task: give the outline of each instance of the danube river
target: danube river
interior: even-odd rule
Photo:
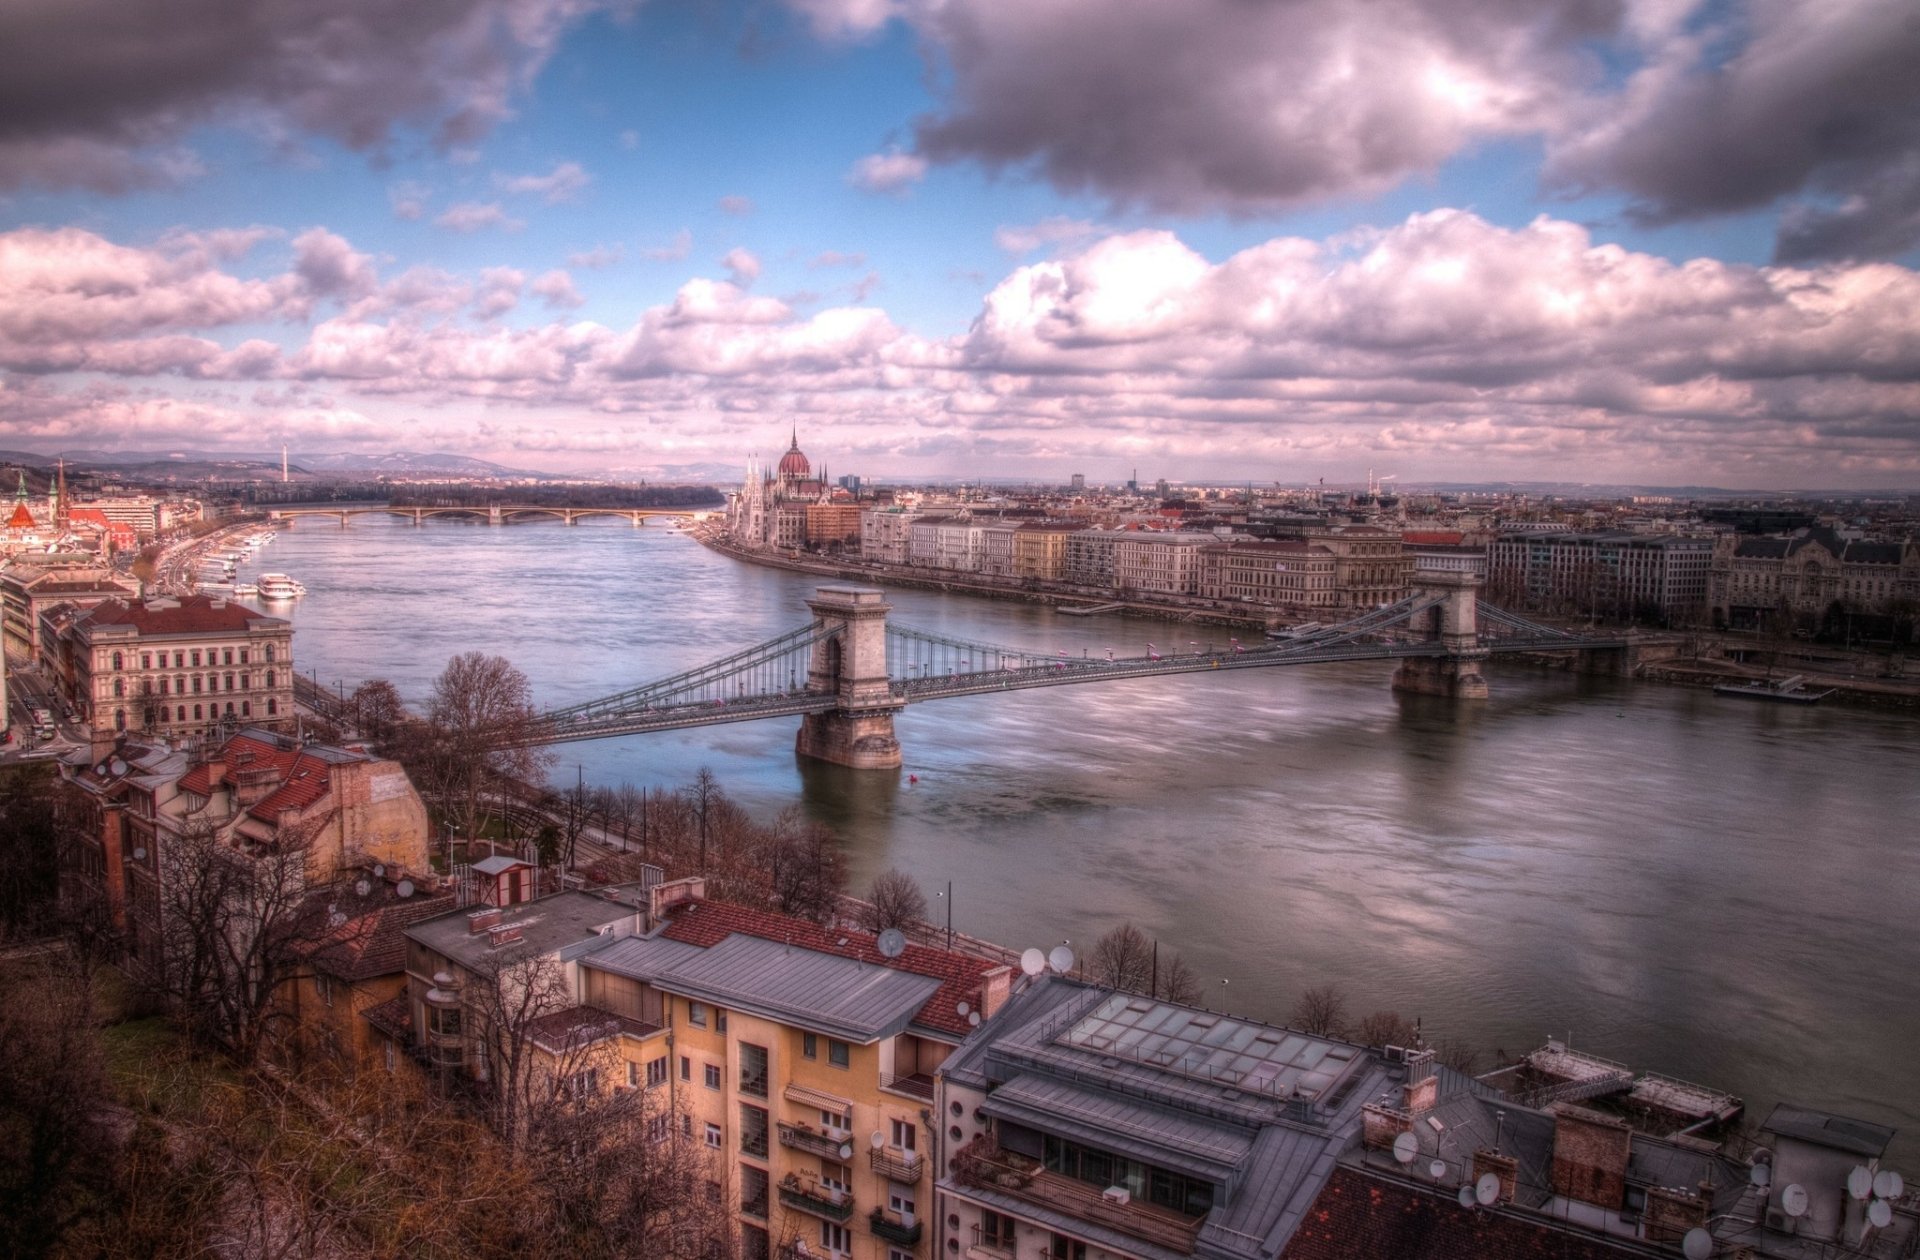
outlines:
[[[1280,1020],[1302,987],[1332,981],[1358,1013],[1387,1007],[1424,1018],[1429,1033],[1518,1052],[1557,1034],[1597,1054],[1734,1090],[1760,1115],[1781,1097],[1904,1128],[1896,1154],[1920,1154],[1920,930],[1920,721],[1848,709],[1752,704],[1697,691],[1501,666],[1491,670],[1492,700],[1469,708],[1389,691],[1390,663],[1359,663],[1141,680],[928,703],[898,719],[907,768],[897,776],[799,763],[790,719],[560,747],[556,779],[674,787],[709,765],[729,792],[765,816],[796,802],[843,836],[857,889],[889,864],[908,870],[931,895],[952,883],[955,927],[1017,947],[1085,944],[1124,919],[1186,954],[1215,1005]],[[449,656],[472,648],[507,656],[530,676],[540,705],[581,701],[679,671],[802,624],[815,578],[736,564],[659,525],[406,523],[368,516],[343,529],[315,518],[280,536],[242,572],[287,571],[310,589],[293,609],[296,662],[325,686],[384,675],[418,703]],[[1215,632],[1107,617],[1071,618],[1025,604],[895,591],[895,619],[969,640],[1122,655]]]

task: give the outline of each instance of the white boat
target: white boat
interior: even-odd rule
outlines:
[[[258,595],[265,601],[283,601],[290,600],[306,593],[304,585],[284,574],[268,573],[260,575],[257,584]]]
[[[253,583],[236,583],[232,589],[233,596],[241,598],[251,598],[259,595],[259,590],[257,585]]]

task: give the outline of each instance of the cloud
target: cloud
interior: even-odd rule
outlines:
[[[643,256],[652,261],[677,261],[685,258],[690,254],[693,242],[692,233],[687,229],[681,228],[668,243],[648,248],[642,251]]]
[[[817,36],[832,40],[856,39],[873,33],[902,10],[900,0],[785,0],[787,6],[800,14]]]
[[[474,316],[482,320],[490,320],[513,309],[518,303],[527,279],[522,271],[508,267],[485,268],[481,274],[481,282],[472,304]]]
[[[380,0],[322,0],[236,9],[232,0],[183,0],[159,7],[112,0],[57,0],[0,7],[0,45],[16,52],[0,82],[0,187],[27,185],[115,192],[180,178],[192,165],[173,156],[178,139],[204,123],[242,127],[256,134],[322,137],[378,158],[402,130],[424,134],[443,148],[471,144],[511,112],[515,98],[547,59],[563,33],[594,11],[625,6],[624,0],[443,0],[399,5]]]
[[[1069,244],[1083,240],[1100,233],[1102,229],[1096,224],[1087,221],[1071,219],[1063,216],[1052,216],[1033,224],[1027,225],[1004,225],[995,230],[995,243],[1001,250],[1010,254],[1025,254],[1054,244]]]
[[[755,203],[751,197],[737,194],[722,196],[717,203],[719,209],[724,213],[738,217],[750,216],[755,210]]]
[[[1576,191],[1617,189],[1627,193],[1640,220],[1662,222],[1762,208],[1794,194],[1811,195],[1785,221],[1779,247],[1782,259],[1892,255],[1920,241],[1920,28],[1909,0],[1864,0],[1818,5],[1752,0],[1716,26],[1674,33],[1648,46],[1644,60],[1619,92],[1596,94],[1551,141],[1548,177]]]
[[[762,265],[757,256],[743,247],[734,247],[721,260],[722,267],[727,270],[734,284],[743,288],[750,286],[761,275]]]
[[[510,176],[496,173],[493,178],[496,187],[509,194],[538,194],[549,204],[573,201],[592,181],[592,176],[575,161],[559,161],[546,175],[526,175]]]
[[[376,270],[370,257],[353,249],[345,239],[322,228],[314,228],[295,238],[292,242],[295,254],[294,271],[302,280],[307,291],[317,297],[358,297],[370,292],[376,285]]]
[[[471,233],[490,228],[497,228],[507,231],[516,231],[525,226],[524,222],[508,215],[498,202],[463,202],[451,206],[434,220],[435,225],[459,233]]]
[[[416,221],[424,217],[431,191],[426,185],[413,181],[403,181],[390,187],[388,191],[390,205],[396,218],[406,221]]]
[[[810,267],[817,268],[858,267],[865,265],[866,257],[865,253],[828,250],[817,254],[809,263]]]
[[[544,273],[531,282],[529,289],[543,300],[549,309],[572,309],[584,305],[586,300],[579,292],[571,276],[566,271],[555,269]]]
[[[591,250],[568,254],[567,260],[570,266],[592,270],[604,269],[613,266],[625,258],[625,247],[617,243],[612,246],[597,246]]]
[[[848,182],[866,191],[877,193],[900,193],[924,178],[928,167],[926,159],[914,154],[891,151],[886,153],[868,155],[856,162],[847,175]]]

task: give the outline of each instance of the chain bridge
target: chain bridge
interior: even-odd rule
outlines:
[[[839,586],[819,587],[808,605],[815,616],[810,623],[697,668],[613,695],[546,712],[503,744],[544,745],[783,716],[802,718],[797,747],[801,754],[856,768],[891,769],[902,765],[893,718],[908,703],[1136,678],[1360,660],[1398,659],[1393,685],[1398,689],[1471,700],[1488,694],[1479,664],[1494,652],[1583,653],[1591,658],[1623,657],[1634,645],[1627,637],[1584,637],[1527,620],[1479,601],[1470,574],[1420,575],[1413,595],[1338,625],[1310,628],[1288,640],[1247,644],[1219,632],[1212,642],[1130,656],[1071,654],[964,640],[888,621],[891,608],[880,590]]]

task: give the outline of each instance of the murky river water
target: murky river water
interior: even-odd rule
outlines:
[[[1495,666],[1492,701],[1470,709],[1389,691],[1390,664],[1366,663],[1175,677],[945,701],[908,710],[897,722],[908,765],[898,777],[799,763],[790,719],[561,747],[558,777],[677,787],[705,764],[751,809],[768,814],[796,802],[844,836],[857,888],[890,864],[906,869],[932,894],[952,880],[955,927],[1016,946],[1083,943],[1127,919],[1188,957],[1216,1005],[1281,1019],[1301,987],[1333,981],[1360,1011],[1389,1008],[1424,1017],[1428,1031],[1514,1051],[1569,1032],[1578,1048],[1740,1092],[1760,1115],[1780,1097],[1903,1127],[1896,1155],[1920,1156],[1920,721],[1835,708],[1757,705],[1695,691]],[[541,705],[581,701],[684,669],[803,623],[814,578],[739,565],[658,526],[412,524],[360,517],[347,530],[313,519],[282,535],[241,572],[288,571],[310,589],[293,610],[296,661],[325,685],[383,675],[420,701],[451,654],[475,648],[508,656],[531,677]],[[895,619],[962,638],[1067,650],[1140,652],[1149,638],[1206,633],[1108,617],[1070,618],[1028,605],[895,591]]]

